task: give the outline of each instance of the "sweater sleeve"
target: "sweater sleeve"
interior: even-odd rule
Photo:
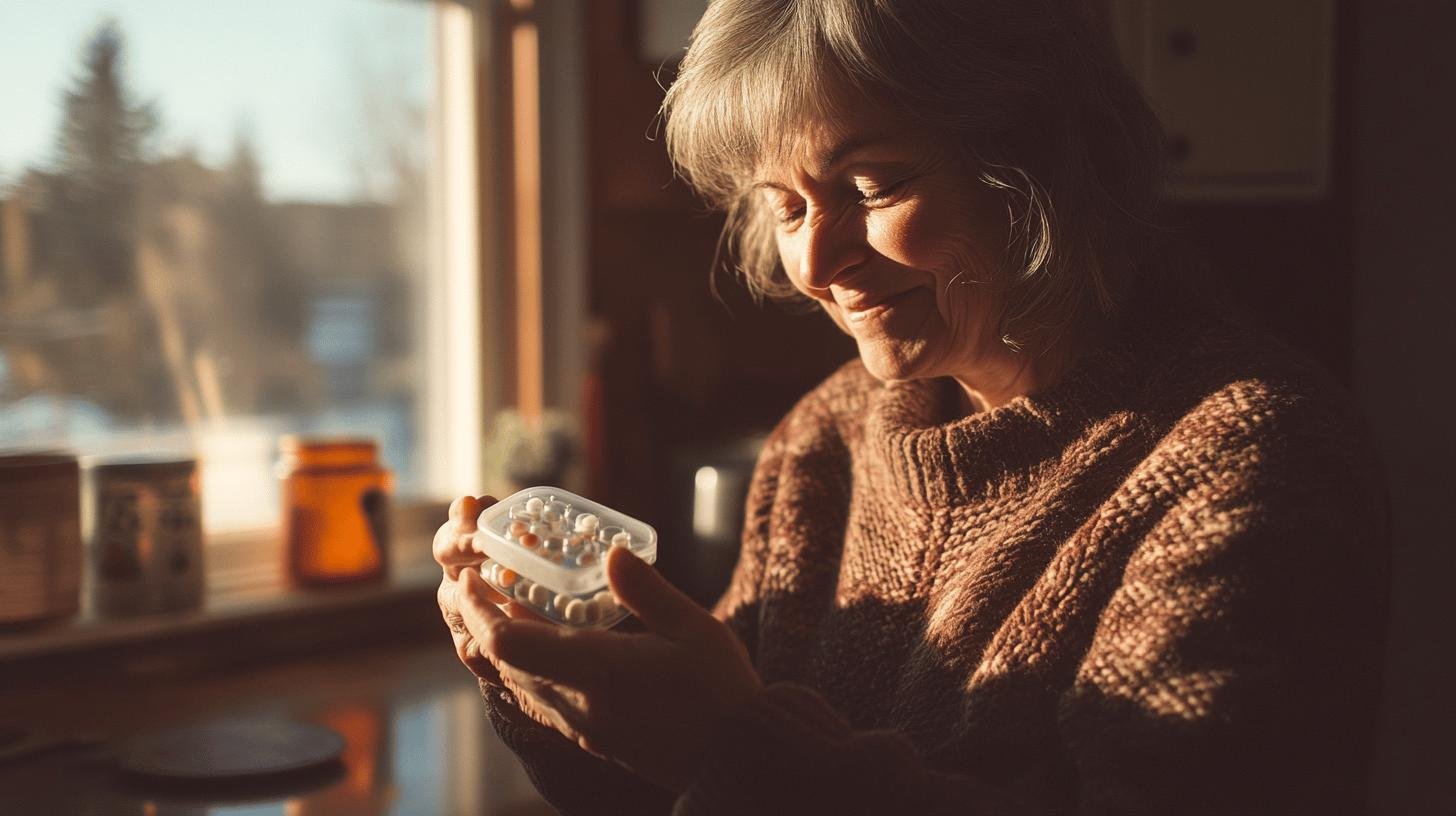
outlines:
[[[1125,490],[1128,509],[1116,530],[1082,531],[1109,538],[1103,556],[1116,565],[1085,652],[1061,685],[1056,723],[1060,780],[989,778],[974,767],[931,766],[900,733],[856,731],[813,690],[789,684],[771,685],[726,725],[715,750],[674,809],[676,815],[825,813],[1102,814],[1349,812],[1369,740],[1384,611],[1383,491],[1369,463],[1343,441],[1306,437],[1330,427],[1226,439],[1185,456],[1153,457],[1150,467],[1162,487]],[[1120,536],[1138,523],[1137,535]]]
[[[672,794],[645,781],[621,767],[588,754],[553,730],[536,722],[521,711],[511,691],[503,685],[482,681],[480,685],[489,718],[502,742],[517,755],[533,784],[557,812],[566,816],[577,814],[596,816],[648,816],[668,813],[672,804]]]

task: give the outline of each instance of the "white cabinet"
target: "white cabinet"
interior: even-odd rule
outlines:
[[[1164,124],[1177,175],[1175,195],[1191,199],[1280,199],[1320,197],[1327,190],[1330,158],[1334,0],[1108,0],[1118,48]]]

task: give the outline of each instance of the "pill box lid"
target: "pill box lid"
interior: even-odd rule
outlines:
[[[598,517],[600,525],[620,527],[632,536],[631,552],[649,563],[655,563],[657,552],[656,530],[646,523],[558,487],[537,486],[525,488],[482,512],[477,521],[478,532],[474,534],[475,548],[504,567],[557,593],[579,594],[598,590],[606,586],[602,558],[587,567],[553,562],[542,556],[540,550],[526,549],[509,536],[510,509],[523,504],[532,498],[561,502],[570,506],[573,514],[590,513]]]

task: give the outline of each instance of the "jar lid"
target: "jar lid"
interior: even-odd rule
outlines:
[[[361,452],[366,450],[372,452],[377,449],[377,442],[372,438],[366,436],[289,434],[281,437],[279,441],[280,450],[285,453],[304,451],[319,452],[352,450]]]
[[[78,471],[78,461],[74,454],[62,450],[48,449],[0,449],[0,481],[8,481],[25,480],[43,476],[53,476]]]
[[[88,458],[85,463],[87,470],[97,475],[138,478],[188,475],[197,469],[197,460],[193,457],[182,455],[148,454]]]

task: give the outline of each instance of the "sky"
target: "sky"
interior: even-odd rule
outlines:
[[[135,100],[155,100],[162,124],[156,144],[164,156],[191,147],[209,165],[226,161],[240,132],[252,136],[262,165],[264,194],[275,200],[348,201],[369,197],[380,188],[361,181],[361,159],[379,148],[364,115],[366,91],[395,99],[408,96],[423,105],[434,75],[431,4],[418,0],[2,0],[0,12],[0,186],[15,180],[29,167],[45,166],[52,158],[63,92],[81,71],[83,45],[103,19],[116,19],[125,36],[124,75]],[[428,148],[428,134],[418,133],[419,150]]]

